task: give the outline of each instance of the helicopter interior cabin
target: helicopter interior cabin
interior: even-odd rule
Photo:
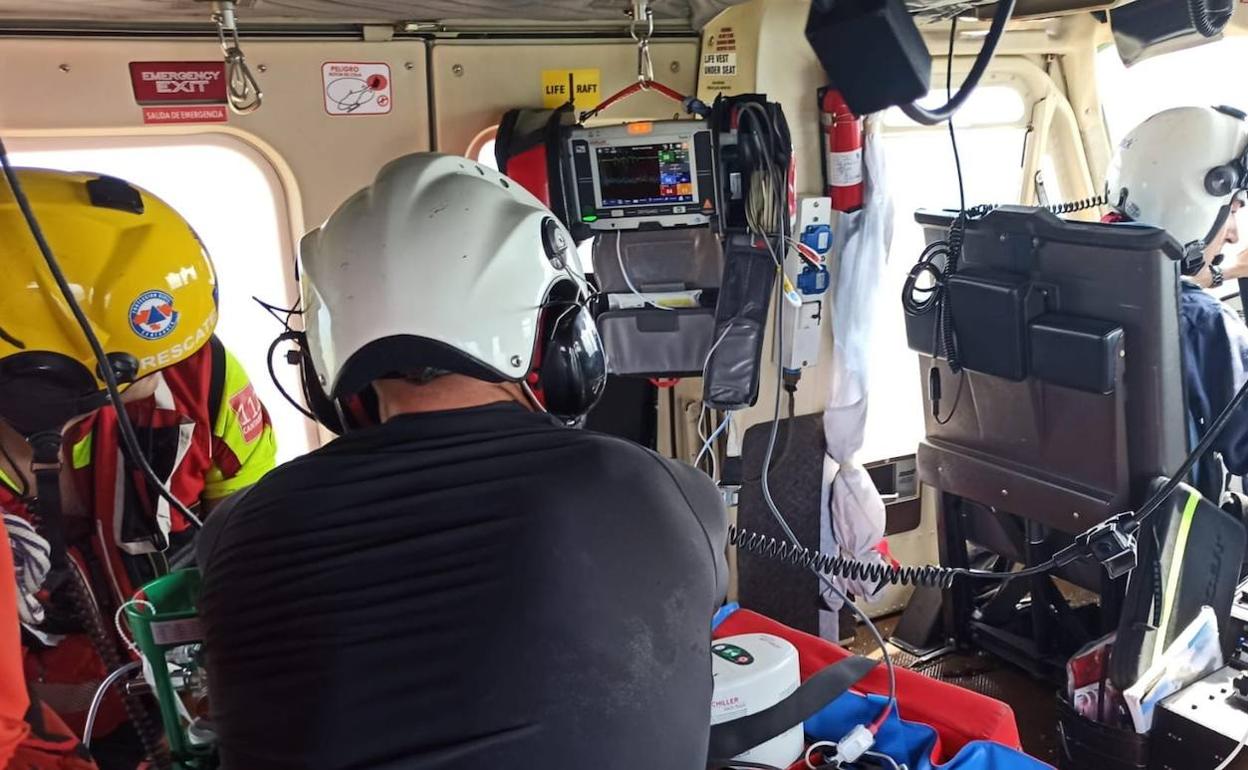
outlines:
[[[1241,475],[1248,470],[1248,331],[1242,321],[1248,254],[1236,221],[1248,178],[1248,2],[1227,0],[0,0],[0,384],[0,505],[10,546],[0,550],[0,765],[16,769],[409,768],[875,768],[1248,769],[1248,509]],[[287,470],[318,456],[323,502],[350,485],[360,437],[392,424],[391,386],[459,408],[482,387],[546,416],[543,429],[603,434],[669,466],[660,480],[594,449],[555,470],[585,519],[622,517],[640,544],[606,562],[579,551],[572,529],[550,523],[557,547],[513,535],[514,550],[460,545],[467,562],[536,549],[587,584],[632,572],[639,595],[619,604],[621,645],[583,642],[621,667],[568,672],[579,652],[531,667],[566,703],[511,733],[458,744],[435,725],[475,725],[504,695],[457,692],[443,718],[369,730],[340,746],[351,706],[282,721],[306,700],[401,690],[406,664],[353,669],[332,650],[447,631],[439,616],[391,621],[341,608],[351,630],[315,630],[316,556],[300,570],[273,556],[306,592],[269,590],[265,559],[218,528],[211,570],[203,543],[218,518],[239,532],[259,500],[300,498]],[[662,530],[658,487],[684,474],[712,499],[714,524]],[[299,618],[271,635],[222,597],[246,567],[257,604]],[[282,651],[269,696],[231,687],[263,656],[222,649],[241,641]],[[446,591],[466,565],[424,553],[420,592]],[[325,573],[349,574],[372,541],[336,550],[318,540]],[[617,699],[633,698],[643,734],[608,736]],[[562,623],[532,623],[531,648],[580,644]],[[405,607],[403,571],[354,603]],[[434,340],[353,355],[356,323],[372,338]],[[483,657],[527,669],[527,653],[501,635]],[[542,507],[487,473],[474,494]],[[684,584],[719,578],[713,607],[684,603]],[[410,666],[456,669],[423,641],[415,641]],[[528,594],[521,571],[485,616]],[[447,450],[446,479],[468,461],[466,443]],[[341,391],[365,357],[379,374]],[[270,539],[297,549],[310,536],[277,529]],[[602,741],[594,765],[572,745]],[[410,516],[444,504],[429,490]],[[421,365],[382,364],[421,350]],[[670,641],[691,621],[693,640]]]

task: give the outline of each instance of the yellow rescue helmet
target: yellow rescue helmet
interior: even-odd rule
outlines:
[[[188,358],[208,342],[217,321],[217,277],[205,249],[187,222],[163,200],[122,180],[96,174],[20,168],[15,172],[52,252],[120,380],[130,382]],[[82,364],[103,390],[96,358],[55,281],[8,185],[0,182],[0,264],[4,265],[4,280],[0,282],[0,363],[31,353],[50,353]]]

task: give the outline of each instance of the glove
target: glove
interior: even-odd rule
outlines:
[[[35,626],[44,621],[44,608],[37,595],[47,578],[50,568],[50,544],[35,529],[33,525],[19,516],[6,513],[3,518],[10,542],[13,555],[18,593],[18,613],[23,624]]]

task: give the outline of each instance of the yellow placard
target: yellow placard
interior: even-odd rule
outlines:
[[[602,100],[600,69],[564,69],[542,70],[541,75],[543,98],[543,106],[547,108],[557,108],[572,99],[578,111],[590,110]]]

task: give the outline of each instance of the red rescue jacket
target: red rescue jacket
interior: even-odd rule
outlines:
[[[126,404],[127,412],[152,466],[182,504],[196,512],[205,500],[221,499],[254,483],[275,465],[275,444],[270,420],[240,364],[215,338],[193,356],[152,376],[158,379],[153,397]],[[167,570],[166,553],[191,541],[189,523],[160,496],[124,454],[115,411],[108,406],[73,424],[64,434],[63,473],[68,475],[74,491],[90,512],[90,532],[68,542],[70,562],[86,576],[99,611],[123,660],[131,655],[113,629],[114,613],[140,586]],[[71,633],[58,639],[40,639],[35,628],[23,634],[25,676],[34,699],[55,711],[75,735],[81,735],[91,697],[109,671],[85,633]],[[125,721],[126,716],[115,687],[102,704],[93,732],[96,736],[107,735]],[[0,477],[0,509],[35,520],[12,484]],[[11,587],[14,579],[0,575],[0,581]],[[1,618],[17,616],[0,607]]]

